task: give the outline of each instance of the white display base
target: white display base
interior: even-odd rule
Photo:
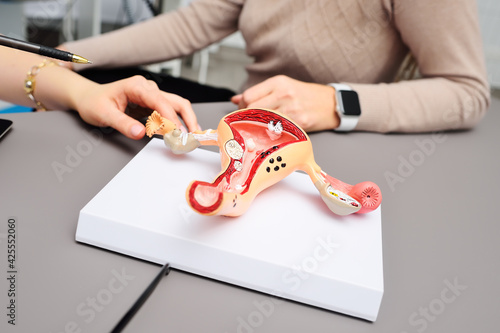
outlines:
[[[161,264],[168,262],[174,268],[303,303],[374,321],[377,317],[383,293],[383,267],[382,254],[381,209],[362,215],[338,216],[330,212],[307,175],[296,172],[258,195],[246,213],[240,217],[202,216],[191,210],[185,199],[185,191],[191,180],[212,181],[220,171],[220,154],[200,149],[181,156],[171,154],[164,145],[163,140],[153,139],[81,210],[75,240]]]

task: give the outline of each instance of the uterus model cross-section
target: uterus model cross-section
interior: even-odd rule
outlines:
[[[204,215],[240,216],[245,213],[256,196],[265,189],[273,185],[297,170],[301,170],[307,173],[325,203],[332,212],[338,215],[346,215],[354,213],[366,213],[375,209],[380,205],[382,198],[381,191],[375,183],[367,181],[352,185],[347,184],[326,174],[315,161],[311,142],[307,134],[288,117],[276,111],[261,109],[243,109],[231,113],[222,118],[216,130],[197,131],[189,133],[182,132],[170,121],[155,111],[148,119],[146,125],[146,134],[151,137],[155,134],[163,135],[164,143],[176,154],[188,153],[202,145],[218,145],[220,152],[222,170],[212,183],[196,179],[190,183],[186,191],[186,200],[193,210]]]

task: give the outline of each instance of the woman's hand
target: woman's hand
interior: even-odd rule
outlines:
[[[283,75],[278,75],[262,82],[233,97],[232,102],[238,105],[239,108],[265,108],[279,111],[285,114],[293,120],[306,131],[309,132],[333,129],[339,126],[339,119],[335,111],[335,96],[334,89],[330,86],[313,83],[308,83],[296,80]]]
[[[132,103],[142,107],[157,111],[164,117],[173,121],[179,129],[184,128],[177,115],[183,119],[189,131],[194,131],[200,128],[197,122],[196,116],[189,101],[179,96],[161,91],[153,81],[147,80],[140,75],[107,84],[99,84],[88,81],[84,91],[78,90],[72,100],[73,108],[77,110],[84,121],[95,126],[112,127],[128,137],[134,139],[141,139],[145,134],[145,127],[137,120],[124,113],[128,105]]]

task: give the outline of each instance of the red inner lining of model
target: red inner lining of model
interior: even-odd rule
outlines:
[[[239,194],[244,194],[250,189],[250,185],[258,168],[263,162],[267,160],[267,156],[294,142],[306,141],[307,137],[304,132],[289,120],[275,113],[256,109],[252,109],[227,116],[224,120],[231,129],[234,139],[240,144],[244,151],[243,156],[240,161],[245,165],[252,163],[251,170],[243,170],[239,177],[247,177]],[[249,152],[246,146],[244,137],[248,139],[255,135],[263,135],[267,129],[267,125],[272,121],[275,126],[280,121],[283,128],[283,136],[274,143],[269,139],[271,142],[268,147],[264,148],[262,144],[257,146],[252,152]],[[198,181],[194,182],[189,192],[189,197],[193,199],[196,188],[200,185],[202,186],[217,187],[225,186],[226,192],[234,191],[235,189],[231,187],[231,178],[236,170],[234,164],[235,160],[232,159],[227,168],[212,184],[206,182]],[[208,207],[200,205],[197,200],[189,200],[194,208],[203,213],[208,213],[219,207],[222,200],[222,194],[220,192],[216,202]],[[261,124],[255,124],[252,133],[244,130],[244,126],[251,126],[252,122]]]

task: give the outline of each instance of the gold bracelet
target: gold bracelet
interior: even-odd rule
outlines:
[[[35,103],[37,111],[47,111],[47,108],[39,101],[34,97],[34,93],[36,85],[36,81],[35,78],[36,76],[42,68],[51,66],[58,65],[57,63],[51,60],[45,59],[43,62],[36,66],[33,66],[27,74],[27,76],[24,82],[24,89],[29,99]]]

